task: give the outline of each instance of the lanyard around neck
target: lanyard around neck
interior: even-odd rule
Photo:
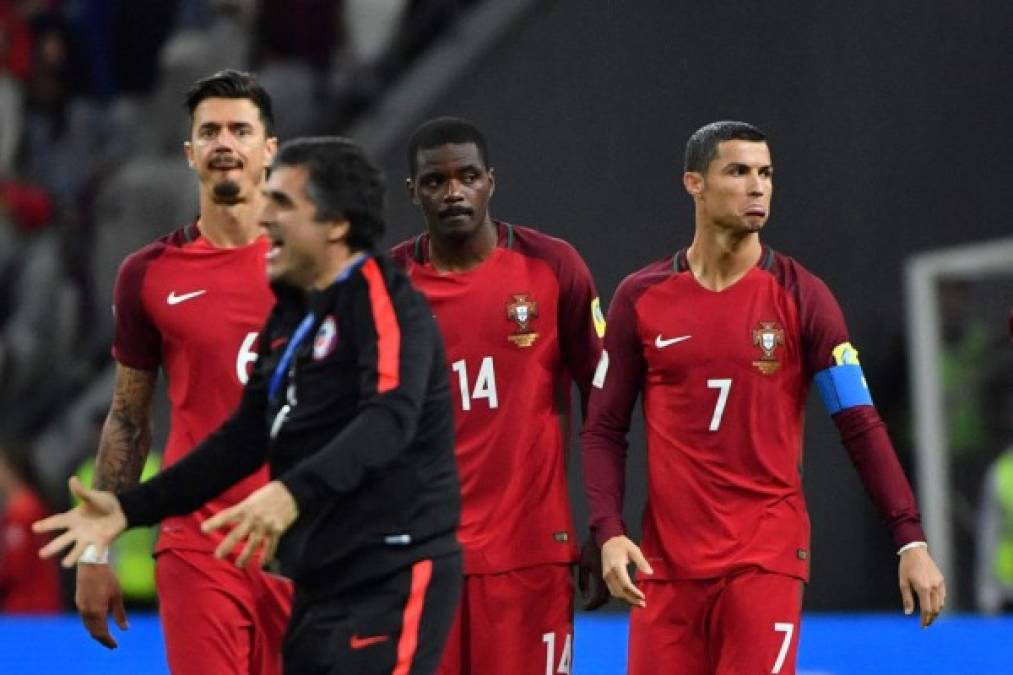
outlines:
[[[269,388],[269,399],[275,400],[284,378],[290,366],[296,350],[300,344],[305,338],[313,324],[315,320],[315,315],[309,311],[297,328],[289,342],[281,359],[275,369],[272,375]]]
[[[315,319],[315,314],[309,311],[297,328],[289,342],[283,355],[272,375],[269,387],[269,400],[275,400],[285,376],[290,366],[297,348],[305,338]],[[370,255],[363,253],[358,253],[353,261],[337,276],[334,283],[339,283],[348,279],[354,271],[360,267]]]

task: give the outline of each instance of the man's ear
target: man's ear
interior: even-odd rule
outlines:
[[[340,219],[331,221],[327,226],[329,228],[328,237],[328,242],[334,243],[342,241],[347,239],[350,229],[350,222],[346,219]]]
[[[188,165],[191,169],[195,168],[196,164],[193,147],[191,141],[184,141],[183,146],[184,151],[187,161]]]
[[[265,144],[265,159],[264,164],[265,168],[269,167],[272,165],[278,149],[278,138],[273,136],[267,138]]]
[[[419,202],[416,189],[414,180],[410,177],[406,179],[405,183],[407,194],[411,202],[416,205],[419,205]]]
[[[705,178],[698,172],[689,171],[684,173],[683,178],[683,183],[686,190],[691,196],[695,198],[700,196],[705,187]]]

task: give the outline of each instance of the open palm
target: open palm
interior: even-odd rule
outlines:
[[[110,492],[91,490],[84,487],[76,477],[72,477],[69,482],[71,492],[80,499],[80,504],[74,508],[33,523],[32,529],[37,533],[63,531],[38,552],[41,557],[50,558],[69,546],[71,550],[62,560],[62,566],[69,568],[76,563],[88,545],[93,545],[100,553],[105,551],[113,540],[126,529],[127,522],[116,496]]]

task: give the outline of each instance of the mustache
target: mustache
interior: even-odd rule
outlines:
[[[463,206],[454,205],[438,212],[441,217],[449,217],[463,215],[471,215],[474,213],[473,209]]]
[[[233,155],[229,154],[220,154],[212,157],[209,162],[209,166],[214,169],[221,169],[240,168],[242,164],[241,160]]]

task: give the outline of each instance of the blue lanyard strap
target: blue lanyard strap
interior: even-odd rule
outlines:
[[[275,400],[283,380],[291,364],[295,351],[306,336],[315,319],[315,315],[311,311],[304,318],[292,336],[282,357],[272,375],[269,390],[269,400]],[[343,282],[368,259],[369,255],[365,253],[359,253],[357,258],[339,274],[334,283]]]
[[[270,400],[274,400],[277,395],[294,356],[296,350],[300,344],[305,338],[314,322],[315,318],[314,314],[310,311],[304,318],[297,328],[289,342],[283,355],[272,375],[269,388],[269,396]]]

